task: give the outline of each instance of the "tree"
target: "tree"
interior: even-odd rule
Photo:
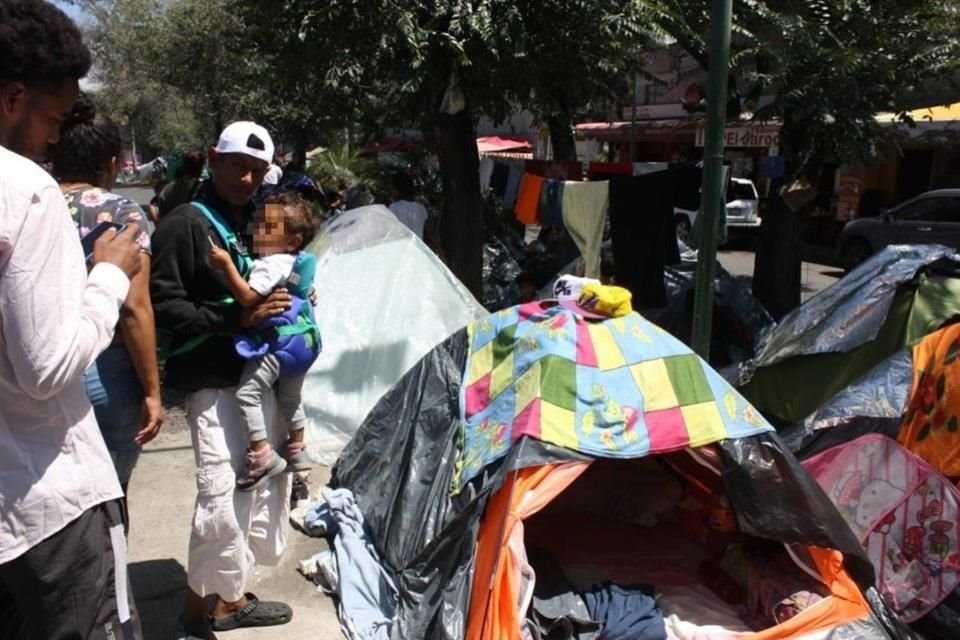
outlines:
[[[251,117],[243,112],[245,105],[257,103],[250,97],[261,90],[258,62],[251,58],[242,20],[230,10],[228,0],[78,0],[93,20],[86,30],[95,59],[93,75],[98,84],[98,99],[109,112],[128,125],[138,138],[161,150],[182,150],[207,144],[217,136],[227,122],[240,116]]]
[[[297,29],[302,42],[332,42],[302,71],[321,79],[327,95],[362,114],[373,115],[372,127],[418,127],[439,156],[444,196],[440,234],[451,269],[474,293],[479,293],[482,231],[475,123],[481,114],[499,121],[518,108],[530,107],[555,124],[551,129],[567,137],[559,146],[563,155],[572,153],[572,119],[577,110],[598,93],[604,94],[605,80],[621,69],[620,51],[638,43],[631,39],[640,31],[639,2],[553,0],[520,4],[511,0],[461,0],[440,3],[424,0],[397,3],[389,0],[334,0],[319,7],[309,0],[288,0],[278,7],[271,6],[271,20]],[[256,0],[236,0],[245,16],[258,11]]]
[[[661,34],[652,29],[654,15],[644,3],[618,0],[558,0],[550,2],[528,2],[516,3],[522,26],[521,30],[522,68],[515,71],[530,76],[531,90],[528,102],[531,109],[549,127],[554,158],[558,160],[576,160],[573,128],[576,118],[599,103],[613,103],[618,106],[624,96],[629,94],[628,77],[639,71],[638,56],[640,51],[656,43]]]
[[[782,155],[788,172],[779,185],[798,195],[806,183],[815,184],[825,162],[852,163],[871,158],[890,131],[880,126],[873,117],[879,111],[903,112],[905,100],[925,80],[938,77],[956,68],[958,57],[957,18],[960,13],[957,0],[932,3],[925,0],[754,0],[734,5],[734,49],[731,61],[734,95],[750,99],[771,95],[773,103],[757,111],[754,119],[780,122]],[[776,318],[800,304],[802,231],[808,210],[801,199],[774,197],[763,217],[755,265],[754,292]],[[664,0],[658,20],[694,56],[707,64],[704,37],[710,3]]]

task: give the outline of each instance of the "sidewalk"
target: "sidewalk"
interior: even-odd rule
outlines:
[[[128,543],[130,577],[142,623],[145,640],[170,640],[174,638],[185,595],[188,539],[195,495],[195,468],[189,433],[181,409],[169,407],[167,420],[159,436],[145,447],[133,475],[129,491],[131,526]],[[297,563],[326,547],[325,540],[306,536],[293,529],[285,558],[279,567],[259,567],[256,579],[247,588],[263,598],[283,600],[293,608],[293,621],[283,626],[216,633],[221,640],[339,640],[342,636],[333,601],[319,591],[296,571]],[[310,488],[312,495],[328,481],[329,469],[321,467],[311,473]]]

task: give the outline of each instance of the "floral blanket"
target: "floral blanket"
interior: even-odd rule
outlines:
[[[870,434],[827,450],[804,461],[803,465],[813,476],[836,505],[864,547],[876,570],[878,586],[899,615],[908,623],[918,619],[935,607],[960,584],[960,547],[957,536],[960,523],[960,491],[922,460],[886,436]]]
[[[914,376],[913,387],[898,439],[901,444],[926,461],[941,473],[955,481],[960,479],[960,369],[960,324],[955,324],[928,335],[913,348]]]
[[[773,429],[737,391],[685,345],[636,313],[614,319],[590,319],[566,306],[531,303],[501,311],[468,326],[469,348],[460,399],[461,441],[453,489],[455,493],[489,464],[503,456],[523,435],[596,456],[629,458],[707,444],[727,438],[746,437]]]

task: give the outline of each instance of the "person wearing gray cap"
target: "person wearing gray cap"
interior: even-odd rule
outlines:
[[[162,352],[167,357],[164,384],[187,393],[187,414],[197,466],[197,495],[190,539],[187,575],[189,588],[183,619],[185,638],[212,638],[212,632],[244,627],[286,624],[293,614],[285,603],[263,601],[245,590],[256,564],[277,565],[288,541],[291,475],[276,475],[254,492],[235,492],[236,473],[243,468],[248,439],[235,393],[244,363],[236,352],[232,336],[290,308],[291,299],[287,291],[277,290],[259,305],[245,310],[231,299],[224,274],[211,266],[209,259],[211,243],[228,252],[242,274],[251,262],[244,237],[255,210],[252,201],[267,172],[274,153],[274,145],[266,129],[251,122],[235,122],[226,127],[208,155],[211,178],[201,186],[193,200],[174,209],[162,219],[154,232],[151,292]],[[268,438],[280,447],[286,434],[278,417],[275,394],[267,393],[262,398]],[[204,598],[216,596],[211,610]]]

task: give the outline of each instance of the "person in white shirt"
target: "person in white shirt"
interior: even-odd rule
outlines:
[[[420,239],[424,239],[424,228],[429,215],[425,206],[415,200],[415,190],[411,177],[405,173],[398,173],[393,176],[392,182],[395,200],[388,207],[401,222],[417,235]]]
[[[140,638],[140,629],[126,575],[126,548],[118,501],[123,493],[85,392],[82,377],[89,364],[110,344],[131,279],[141,267],[135,225],[119,234],[110,229],[95,245],[88,275],[78,234],[56,182],[33,161],[42,157],[48,144],[57,142],[60,122],[78,97],[78,80],[90,69],[91,57],[76,26],[58,9],[40,0],[0,2],[0,309],[0,590],[15,602],[19,625],[14,637],[49,640],[68,638]]]

